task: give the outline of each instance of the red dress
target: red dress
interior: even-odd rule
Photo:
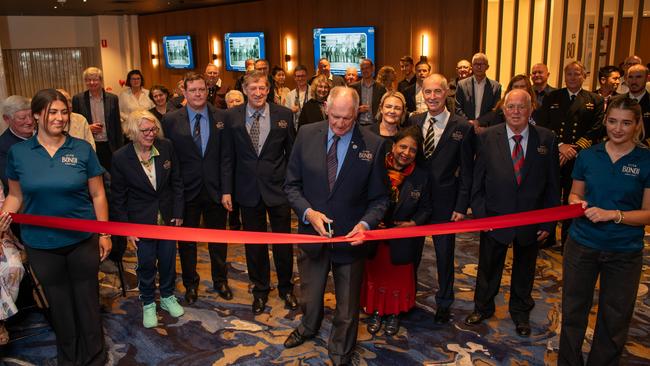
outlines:
[[[361,305],[366,313],[371,314],[377,311],[380,316],[393,314],[397,315],[403,312],[409,311],[415,304],[415,281],[414,268],[412,263],[401,265],[395,265],[391,263],[390,252],[389,247],[385,242],[379,243],[375,257],[366,262],[364,277],[361,293]]]

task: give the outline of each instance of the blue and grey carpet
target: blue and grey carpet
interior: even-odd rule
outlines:
[[[335,301],[330,283],[326,295],[326,315],[319,337],[293,349],[284,349],[283,344],[286,337],[299,322],[301,312],[285,310],[275,291],[271,293],[266,311],[258,316],[253,316],[243,246],[236,245],[229,247],[230,283],[236,297],[230,301],[224,301],[210,290],[208,254],[205,245],[200,248],[199,269],[202,276],[198,302],[192,306],[185,306],[185,316],[175,319],[159,309],[160,325],[152,330],[141,326],[141,306],[136,291],[127,292],[127,297],[121,297],[115,275],[105,275],[101,279],[103,304],[107,310],[104,315],[105,341],[109,351],[109,365],[320,365],[329,364],[326,345]],[[404,316],[399,333],[393,337],[387,337],[381,332],[373,337],[366,331],[363,319],[359,329],[357,351],[363,365],[556,365],[561,317],[561,256],[548,250],[540,251],[533,295],[537,303],[531,314],[532,336],[526,339],[517,336],[507,310],[511,257],[508,258],[495,316],[479,326],[469,327],[462,322],[471,311],[478,255],[477,234],[462,234],[457,237],[456,258],[456,300],[453,306],[453,319],[448,325],[434,325],[436,277],[434,251],[429,238],[420,270],[416,309]],[[41,314],[33,313],[9,325],[13,341],[1,350],[0,365],[55,365],[56,348],[54,335]],[[650,299],[647,294],[650,281],[649,261],[646,256],[637,302],[622,363],[626,365],[650,365]],[[134,283],[135,256],[129,250],[125,258],[129,282]],[[584,351],[588,351],[595,320],[595,307],[591,313]],[[183,292],[179,283],[179,298]]]

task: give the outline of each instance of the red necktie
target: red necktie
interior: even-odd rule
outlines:
[[[515,135],[512,137],[515,142],[515,145],[512,151],[512,158],[515,177],[518,185],[521,183],[521,171],[523,167],[524,163],[524,156],[523,149],[521,145],[522,135]]]

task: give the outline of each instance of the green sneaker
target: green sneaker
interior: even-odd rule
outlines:
[[[153,303],[146,305],[143,306],[143,324],[145,328],[153,328],[157,326],[158,326],[158,322],[156,310],[156,304],[154,301]]]
[[[182,306],[178,302],[176,297],[173,295],[166,298],[161,298],[160,300],[161,308],[169,313],[172,317],[179,317],[184,314],[184,310]]]

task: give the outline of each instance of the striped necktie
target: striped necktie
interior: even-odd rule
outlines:
[[[435,148],[435,142],[434,138],[435,136],[434,129],[434,125],[436,122],[435,118],[431,117],[429,120],[429,125],[427,129],[425,138],[424,143],[424,154],[426,159],[430,158]]]
[[[521,184],[521,171],[523,167],[524,163],[524,156],[523,149],[521,145],[522,135],[515,135],[512,137],[515,142],[515,145],[512,151],[512,158],[515,177],[518,185]]]
[[[335,183],[336,179],[338,164],[337,152],[337,148],[338,142],[340,138],[337,134],[332,137],[332,143],[327,153],[327,163],[328,183],[330,191],[331,192]]]

